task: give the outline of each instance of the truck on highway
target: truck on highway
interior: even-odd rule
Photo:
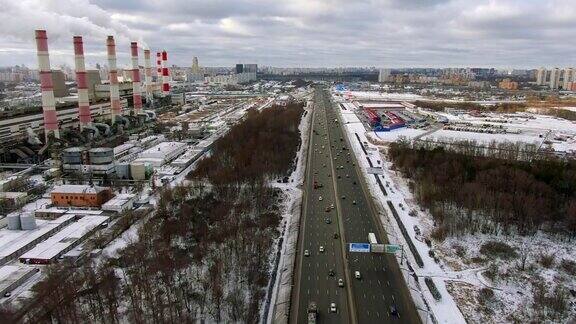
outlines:
[[[376,237],[374,233],[369,233],[368,235],[369,243],[372,244],[378,244]]]
[[[308,313],[308,324],[313,324],[317,323],[317,319],[318,313],[317,306],[315,302],[310,302],[307,313]]]

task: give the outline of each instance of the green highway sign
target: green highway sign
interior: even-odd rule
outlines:
[[[395,253],[402,250],[402,247],[400,245],[386,244],[385,247],[385,252],[388,253]]]

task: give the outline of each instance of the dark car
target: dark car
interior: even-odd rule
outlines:
[[[334,270],[332,269],[330,269],[328,274],[330,275],[328,276],[334,276],[335,274]]]
[[[395,305],[391,305],[390,308],[389,312],[391,316],[398,317],[399,317],[399,313]]]

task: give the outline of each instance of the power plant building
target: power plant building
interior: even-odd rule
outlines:
[[[56,206],[67,207],[95,207],[99,208],[106,202],[112,198],[113,194],[109,188],[103,187],[84,185],[61,185],[55,187],[51,192],[51,196],[52,204]]]

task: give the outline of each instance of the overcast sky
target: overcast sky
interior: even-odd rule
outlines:
[[[128,65],[129,41],[137,41],[153,50],[166,49],[169,54],[169,63],[189,66],[196,55],[203,66],[231,66],[237,62],[286,67],[346,66],[407,67],[456,67],[479,66],[503,68],[532,68],[540,66],[575,66],[576,0],[0,0],[0,66],[19,64],[36,67],[34,29],[47,29],[52,65],[73,64],[72,35],[83,35],[88,66],[105,62],[105,40],[107,35],[116,35],[119,54],[119,65]]]

